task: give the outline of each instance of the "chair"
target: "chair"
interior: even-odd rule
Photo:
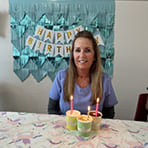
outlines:
[[[136,111],[134,120],[137,121],[147,121],[148,110],[147,112],[146,108],[147,107],[145,107],[148,96],[148,93],[142,93],[144,94],[140,94],[139,97],[139,98]]]

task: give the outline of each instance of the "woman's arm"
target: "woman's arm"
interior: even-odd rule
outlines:
[[[49,97],[48,110],[48,114],[56,114],[60,115],[61,114],[60,111],[59,105],[59,101],[56,101],[50,98]]]
[[[114,118],[115,113],[114,109],[114,105],[113,107],[103,107],[102,114],[103,114],[103,118]]]

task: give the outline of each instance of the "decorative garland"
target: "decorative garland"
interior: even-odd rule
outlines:
[[[41,54],[45,55],[49,54],[50,57],[55,57],[59,55],[63,57],[69,57],[70,55],[70,51],[72,48],[72,44],[70,44],[70,41],[73,41],[75,35],[79,32],[85,29],[81,26],[75,28],[70,30],[64,31],[54,31],[47,29],[46,29],[41,26],[37,26],[34,37],[30,36],[29,35],[26,41],[26,46],[28,46],[31,48],[29,49],[34,49],[35,51],[39,50]],[[102,39],[100,35],[101,34],[98,34],[94,36],[98,44],[98,46],[100,45],[104,46],[103,40]],[[39,40],[37,39],[35,38],[39,38]]]

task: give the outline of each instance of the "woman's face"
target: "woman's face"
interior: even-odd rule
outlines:
[[[93,47],[92,42],[91,40],[83,37],[80,37],[75,40],[73,53],[74,59],[75,64],[77,68],[77,70],[89,70],[95,58],[94,57],[94,51]]]

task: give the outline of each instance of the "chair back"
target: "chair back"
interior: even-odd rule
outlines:
[[[142,93],[144,94],[140,94],[139,97],[137,105],[137,107],[134,119],[136,121],[147,121],[148,109],[147,111],[145,105],[146,107],[146,102],[148,97],[148,93]]]

